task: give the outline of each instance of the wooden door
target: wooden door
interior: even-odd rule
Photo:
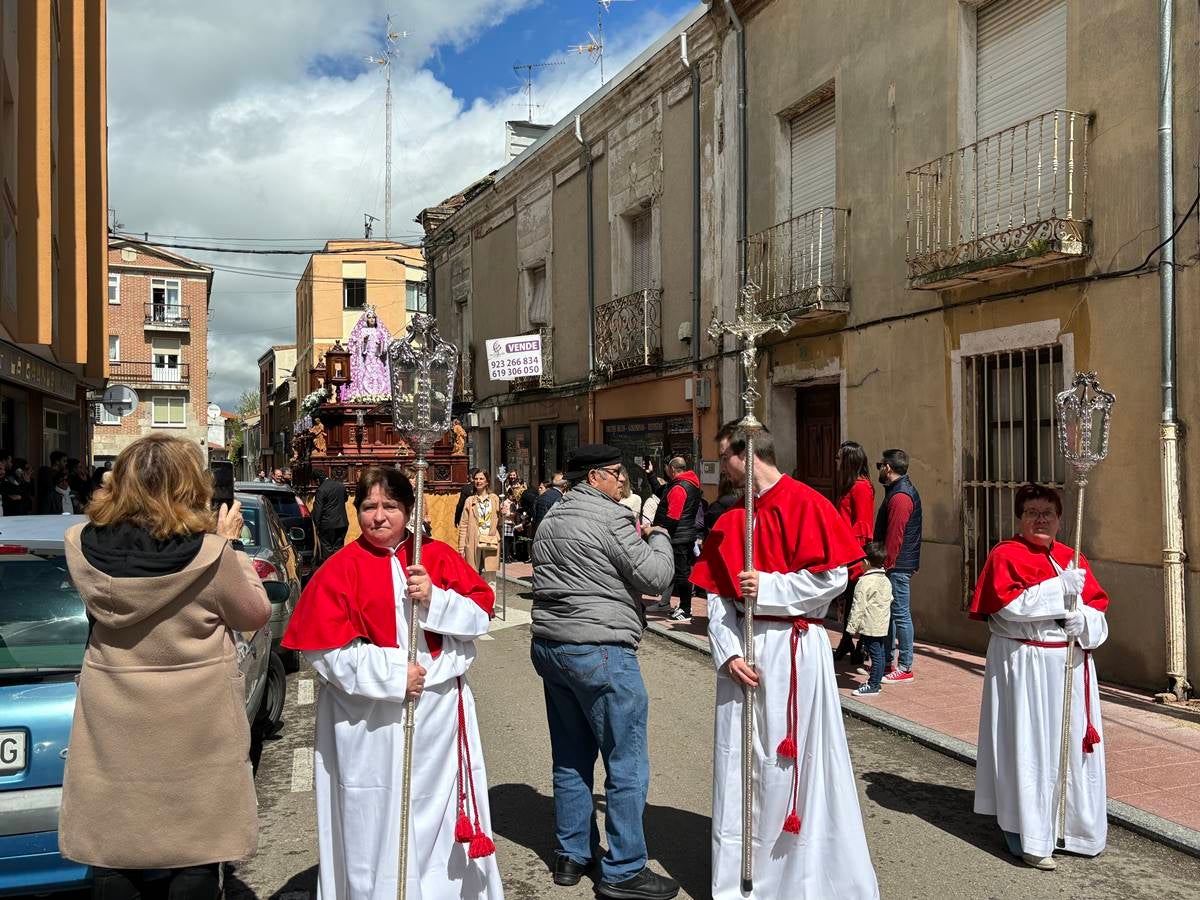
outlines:
[[[835,456],[841,441],[840,426],[839,386],[835,384],[798,388],[796,413],[797,431],[797,478],[832,500],[835,487]]]

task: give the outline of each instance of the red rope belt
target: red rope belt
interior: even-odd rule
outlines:
[[[1094,727],[1091,718],[1090,689],[1091,681],[1090,650],[1081,648],[1083,653],[1084,675],[1084,692],[1086,728],[1082,743],[1083,752],[1089,754],[1094,752],[1094,746],[1101,742],[1100,735]],[[1042,641],[1030,639],[1016,639],[1019,643],[1037,648],[1064,649],[1068,646],[1068,641]]]
[[[813,625],[823,626],[823,619],[819,618],[755,615],[755,621],[784,622],[791,624],[790,641],[790,667],[787,712],[786,733],[776,749],[777,758],[793,759],[792,782],[790,792],[790,810],[783,825],[784,833],[800,834],[801,820],[798,814],[798,787],[799,775],[797,735],[798,719],[798,677],[797,658],[800,637]]]
[[[458,772],[457,778],[458,814],[455,830],[455,841],[469,844],[468,854],[471,859],[489,856],[495,852],[495,842],[485,834],[481,826],[473,776],[469,743],[467,732],[462,680],[461,676],[456,679],[458,694],[457,738]],[[473,821],[468,812],[470,808],[474,814]]]

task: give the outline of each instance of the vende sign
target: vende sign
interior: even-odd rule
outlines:
[[[509,338],[489,339],[486,344],[490,380],[509,380],[530,377],[536,377],[542,375],[542,340],[540,335],[525,335]]]

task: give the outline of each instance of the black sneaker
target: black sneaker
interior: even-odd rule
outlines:
[[[600,881],[596,885],[596,893],[601,896],[621,900],[670,900],[676,896],[679,890],[679,884],[671,878],[655,873],[647,866],[634,876],[621,882]]]
[[[560,855],[556,857],[553,874],[553,880],[556,885],[565,886],[573,886],[579,883],[583,875],[594,867],[596,860],[592,860],[585,864],[581,864],[568,857]]]
[[[692,617],[681,609],[677,608],[670,613],[669,618],[674,621],[687,622],[691,622]]]

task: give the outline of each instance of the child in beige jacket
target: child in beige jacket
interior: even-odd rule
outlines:
[[[881,543],[871,542],[865,545],[867,568],[858,580],[854,591],[851,612],[846,625],[847,633],[861,635],[863,649],[869,654],[871,665],[868,681],[852,692],[856,697],[880,693],[885,666],[885,646],[889,623],[893,596],[890,582],[883,567],[886,556],[885,548]]]

